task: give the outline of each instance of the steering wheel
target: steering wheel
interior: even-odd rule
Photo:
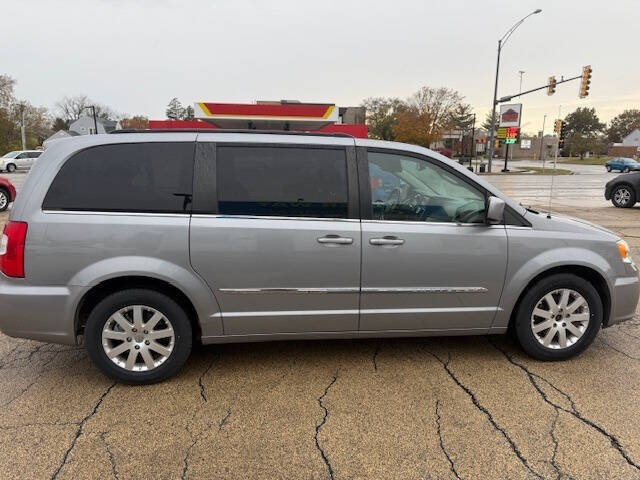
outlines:
[[[458,223],[471,223],[472,218],[485,210],[474,209],[468,210],[468,208],[476,204],[476,201],[472,200],[462,205],[456,209],[456,213],[452,220]]]

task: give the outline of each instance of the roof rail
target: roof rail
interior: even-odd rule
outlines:
[[[174,129],[124,129],[114,130],[108,133],[111,134],[142,133],[231,133],[261,134],[274,135],[321,136],[331,137],[354,138],[353,136],[346,133],[336,132],[295,131],[269,130],[245,129],[222,129],[200,128],[176,128]]]

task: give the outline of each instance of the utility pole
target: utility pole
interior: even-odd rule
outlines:
[[[526,72],[522,70],[519,70],[520,77],[519,94],[523,93],[522,92],[522,84],[523,74]]]
[[[546,119],[546,113],[543,118],[543,123],[540,140],[539,156],[543,163],[543,172],[544,174],[545,160],[543,156],[544,132]]]
[[[21,103],[21,131],[22,149],[26,151],[26,135],[25,114],[25,105]]]

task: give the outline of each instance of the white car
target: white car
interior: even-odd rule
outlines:
[[[30,169],[38,157],[42,154],[42,150],[23,150],[19,151],[13,151],[6,154],[2,157],[0,157],[0,171],[5,171],[10,173],[15,171],[18,169]]]

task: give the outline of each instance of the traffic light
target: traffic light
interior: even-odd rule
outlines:
[[[584,98],[588,96],[590,87],[592,73],[592,69],[590,65],[583,67],[583,71],[582,76],[579,93],[579,98]]]
[[[561,119],[556,119],[554,123],[554,132],[559,135],[561,131],[561,127],[563,122]]]
[[[555,76],[550,76],[552,77],[549,77],[548,85],[548,89],[547,93],[548,95],[552,95],[555,93],[556,89],[556,80]]]
[[[559,142],[558,147],[563,149],[565,141],[567,133],[567,122],[560,120],[561,124],[560,127],[559,138]]]

